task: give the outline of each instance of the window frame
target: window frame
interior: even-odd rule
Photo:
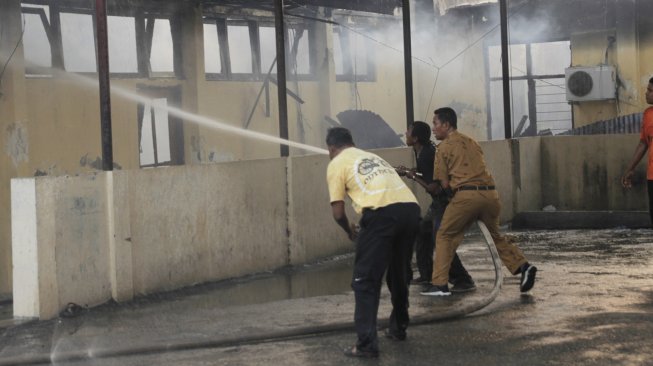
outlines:
[[[533,70],[532,53],[531,49],[533,44],[540,44],[562,42],[571,42],[568,38],[549,39],[526,43],[522,42],[511,44],[508,46],[525,45],[526,66],[525,75],[515,76],[509,76],[509,82],[515,81],[526,80],[528,87],[528,119],[532,123],[528,126],[536,131],[530,131],[528,136],[535,136],[539,133],[537,130],[538,123],[537,98],[537,89],[536,80],[545,81],[548,79],[565,79],[565,74],[534,74]],[[489,112],[487,115],[487,123],[488,139],[492,139],[492,115],[491,110],[492,106],[491,99],[491,83],[503,80],[503,76],[495,77],[490,76],[491,69],[490,60],[490,47],[500,47],[500,45],[486,43],[485,48],[486,97]],[[573,108],[570,108],[570,115],[571,129],[575,125]],[[519,126],[511,125],[513,130]],[[514,123],[514,117],[512,123]]]
[[[262,27],[274,27],[274,23],[268,19],[264,20],[232,19],[221,17],[205,17],[203,24],[216,24],[216,30],[218,33],[219,51],[221,63],[221,72],[207,72],[205,67],[205,77],[207,81],[264,81],[268,78],[267,69],[262,71],[262,60],[261,43],[259,29]],[[232,63],[228,40],[228,25],[248,25],[250,44],[252,55],[252,73],[236,73],[232,72]],[[286,32],[285,42],[286,56],[288,60],[288,52],[290,48],[290,28],[298,26],[304,27],[308,41],[309,72],[300,74],[289,73],[286,69],[286,79],[303,81],[318,80],[315,74],[316,66],[316,56],[315,33],[314,27],[309,24],[301,23],[291,23],[285,26]],[[270,78],[276,80],[277,71],[270,73]]]
[[[364,74],[358,74],[354,72],[354,58],[352,54],[352,33],[360,36],[357,32],[345,27],[340,26],[338,27],[334,27],[334,33],[337,33],[340,41],[339,43],[341,48],[340,53],[343,58],[343,73],[341,74],[336,73],[336,82],[377,82],[377,77],[376,66],[373,60],[373,48],[371,42],[367,40],[364,41],[367,72]]]
[[[142,78],[153,79],[169,79],[174,78],[183,79],[182,65],[183,59],[181,47],[181,31],[175,32],[175,27],[180,28],[180,24],[174,17],[161,14],[148,13],[138,10],[132,15],[114,15],[117,16],[133,18],[135,23],[137,72],[110,72],[111,78],[134,79]],[[96,60],[95,71],[70,71],[65,69],[62,33],[61,28],[61,13],[90,15],[92,20],[94,37],[94,47],[97,47],[96,36],[96,19],[92,11],[68,7],[63,8],[55,2],[42,3],[38,1],[33,0],[29,1],[21,1],[21,14],[39,14],[51,48],[51,58],[52,68],[58,68],[81,75],[97,75],[98,71],[97,58]],[[154,73],[151,71],[150,60],[152,34],[154,23],[158,19],[164,19],[170,21],[173,53],[173,72],[158,72]],[[52,76],[47,67],[29,67],[27,75],[36,77]],[[37,7],[42,5],[49,5],[49,22],[45,14],[45,9]]]

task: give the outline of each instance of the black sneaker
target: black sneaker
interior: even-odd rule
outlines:
[[[528,264],[525,265],[526,268],[522,268],[521,274],[520,291],[523,292],[527,292],[533,287],[535,280],[537,269],[535,266]]]
[[[345,355],[349,357],[364,358],[378,358],[380,352],[376,351],[366,350],[360,350],[355,346],[351,348],[347,348],[343,350],[344,355]]]
[[[426,289],[425,288],[423,292],[420,292],[421,295],[428,296],[449,296],[452,294],[449,290],[448,285],[439,286],[435,285],[432,285]]]
[[[407,337],[406,331],[391,331],[388,327],[384,332],[385,337],[392,340],[397,341],[405,341]]]
[[[429,284],[431,280],[423,277],[419,277],[415,279],[412,279],[410,283],[412,285],[416,285]]]
[[[476,290],[476,287],[474,281],[470,279],[470,280],[461,281],[454,283],[451,289],[452,294],[453,293],[462,293],[474,291]]]

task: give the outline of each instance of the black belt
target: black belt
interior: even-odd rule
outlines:
[[[455,192],[467,190],[481,190],[486,191],[491,190],[495,190],[495,186],[460,186],[453,190],[455,194]]]

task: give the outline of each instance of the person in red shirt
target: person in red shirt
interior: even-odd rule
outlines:
[[[637,146],[633,157],[621,180],[624,188],[628,188],[632,187],[632,179],[634,170],[649,148],[653,138],[653,107],[648,107],[643,114],[643,120],[641,129],[640,140]],[[653,225],[653,153],[649,152],[648,156],[647,173],[647,187],[649,202],[649,213]],[[653,76],[649,81],[645,94],[647,104],[653,105]]]

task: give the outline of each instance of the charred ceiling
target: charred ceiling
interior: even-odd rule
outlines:
[[[229,9],[234,12],[245,9],[272,12],[275,0],[262,1],[258,0],[107,0],[108,12],[117,15],[132,15],[137,12],[158,13],[162,14],[174,12],[183,7],[202,4],[204,8],[209,9],[216,7],[220,9]],[[313,13],[317,8],[322,7],[328,9],[348,10],[380,14],[393,14],[396,8],[401,7],[401,0],[284,0],[284,7],[288,10],[305,10],[309,13]],[[45,5],[54,6],[63,11],[86,12],[94,11],[95,1],[89,0],[22,0],[23,4]]]

